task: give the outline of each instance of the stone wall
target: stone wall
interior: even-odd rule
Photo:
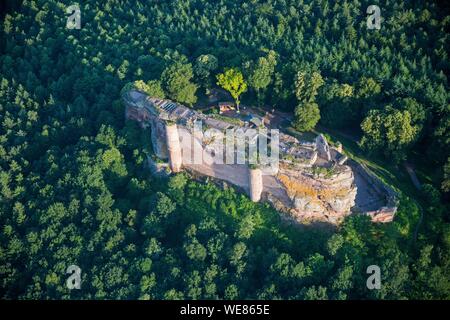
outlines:
[[[166,133],[165,123],[162,121],[155,118],[150,118],[149,122],[151,126],[151,137],[152,147],[155,154],[158,158],[163,159],[168,159],[168,151]]]
[[[170,167],[172,172],[176,173],[181,170],[182,162],[182,156],[179,137],[177,125],[175,124],[166,124],[165,128],[166,130],[166,136],[167,148],[169,156]]]
[[[327,141],[323,134],[321,134],[317,136],[316,141],[316,146],[319,156],[327,160],[327,161],[331,161],[330,149]]]
[[[125,109],[125,117],[126,119],[130,119],[138,122],[141,126],[145,125],[145,123],[151,119],[151,115],[144,109],[140,109],[127,105]]]
[[[354,206],[357,189],[353,182],[354,180],[352,170],[348,167],[344,166],[330,177],[318,177],[306,172],[294,172],[288,168],[281,168],[278,177],[292,202],[290,213],[299,221],[309,220],[314,221],[322,221],[337,224],[341,222],[343,218],[351,213],[351,208]]]
[[[347,163],[367,181],[378,193],[385,195],[386,199],[386,204],[382,207],[377,210],[369,211],[363,213],[370,216],[373,222],[391,222],[393,219],[397,210],[398,202],[398,195],[396,191],[386,184],[381,180],[366,166],[351,159],[349,159]]]
[[[251,200],[256,202],[268,200],[279,210],[290,213],[290,217],[298,221],[310,220],[323,221],[336,224],[352,212],[351,208],[355,205],[355,201],[357,190],[354,180],[354,173],[349,165],[344,165],[346,158],[338,148],[330,148],[324,136],[319,134],[316,141],[302,144],[295,139],[294,144],[309,149],[312,156],[307,159],[306,167],[310,167],[314,164],[328,168],[332,164],[332,174],[317,174],[309,169],[292,163],[281,161],[279,166],[267,168],[250,168],[246,165],[240,164],[218,164],[212,159],[217,153],[214,145],[204,142],[203,137],[198,137],[187,122],[167,123],[159,116],[148,111],[144,108],[127,105],[125,114],[127,118],[138,121],[142,127],[151,126],[151,140],[155,155],[160,159],[169,159],[170,168],[173,173],[184,169],[198,176],[210,177],[233,184],[241,190],[248,192]],[[351,160],[352,168],[366,179],[378,193],[386,194],[386,205],[377,210],[365,212],[376,222],[387,222],[392,220],[396,210],[396,192],[387,186],[364,166]],[[154,172],[164,173],[168,167],[149,160],[149,165]],[[198,163],[189,161],[197,147],[203,152],[202,160]],[[289,139],[294,137],[288,136],[283,140],[290,146]],[[184,143],[184,138],[195,143]]]

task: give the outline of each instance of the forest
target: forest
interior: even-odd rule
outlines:
[[[355,0],[203,0],[139,1],[125,0],[79,1],[81,28],[69,28],[67,7],[75,3],[70,0],[9,0],[2,4],[0,50],[0,299],[370,299],[450,299],[450,174],[449,33],[450,21],[449,8],[442,1],[388,0],[381,2],[381,29],[368,29],[366,9],[373,1]],[[165,97],[195,108],[212,88],[222,87],[229,91],[238,104],[273,108],[293,115],[291,126],[301,132],[321,127],[358,137],[358,149],[369,159],[377,159],[397,173],[406,161],[419,167],[424,184],[418,195],[402,189],[399,209],[393,223],[373,224],[367,216],[351,215],[337,228],[289,224],[270,205],[254,202],[230,186],[222,187],[210,181],[196,181],[183,172],[166,178],[152,177],[144,164],[151,150],[148,131],[125,119],[121,93],[132,85],[153,96]],[[81,290],[68,290],[66,268],[72,264],[82,268]],[[379,265],[382,276],[381,290],[369,290],[366,285],[368,265]]]

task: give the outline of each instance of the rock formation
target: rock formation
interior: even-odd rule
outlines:
[[[242,121],[236,118],[228,119],[205,115],[168,100],[152,98],[136,90],[131,90],[123,96],[126,107],[126,117],[139,122],[142,127],[151,126],[151,138],[154,154],[160,159],[168,159],[171,171],[176,172],[186,170],[197,176],[207,176],[232,184],[248,192],[251,200],[257,202],[262,200],[271,202],[274,207],[289,214],[291,218],[300,221],[310,220],[317,221],[324,221],[336,224],[340,222],[359,205],[354,203],[359,191],[355,182],[354,169],[360,178],[365,170],[361,167],[354,168],[347,165],[347,158],[342,152],[342,146],[330,147],[325,137],[320,134],[313,142],[299,141],[294,137],[281,133],[273,134],[254,130]],[[278,152],[276,162],[271,161],[254,165],[249,162],[251,158],[251,144],[258,145],[262,138],[270,141],[271,153]],[[390,201],[386,206],[364,212],[377,222],[391,222],[395,212]],[[229,149],[225,144],[230,138],[222,132],[228,130],[239,134],[230,140],[247,141],[243,149],[232,149],[231,158],[235,160],[243,156],[247,162],[227,163],[219,161],[230,158]],[[200,154],[200,162],[191,160],[191,154]],[[383,194],[389,194],[377,184],[377,190]],[[204,124],[203,128],[197,129],[197,123]],[[376,183],[374,177],[370,175],[371,183]]]
[[[182,164],[182,156],[177,125],[168,123],[165,126],[166,131],[167,151],[168,149],[170,167],[173,173],[180,172]]]

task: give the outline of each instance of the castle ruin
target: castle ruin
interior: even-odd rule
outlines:
[[[293,136],[281,133],[276,138],[279,151],[276,165],[272,162],[255,165],[248,163],[228,163],[216,162],[217,158],[228,157],[235,159],[243,156],[237,151],[229,152],[224,146],[227,137],[213,133],[228,130],[236,130],[251,143],[261,139],[276,140],[269,134],[256,134],[250,130],[254,125],[236,118],[228,118],[212,114],[207,115],[166,99],[152,98],[137,90],[130,90],[123,95],[126,118],[136,121],[143,127],[150,127],[153,151],[159,162],[166,161],[164,167],[175,173],[185,170],[197,176],[210,177],[230,183],[247,193],[253,202],[268,201],[277,209],[288,214],[290,218],[300,222],[311,221],[321,221],[337,224],[346,216],[352,213],[368,214],[374,222],[392,222],[396,209],[395,194],[365,168],[353,161],[349,161],[343,153],[341,146],[331,147],[323,135],[318,135],[314,141],[300,141]],[[201,123],[203,128],[210,129],[211,134],[196,129],[196,123]],[[200,153],[202,157],[201,161],[191,161]],[[148,161],[156,166],[150,156]],[[364,197],[369,197],[371,201],[365,201]],[[361,205],[357,203],[360,198]]]

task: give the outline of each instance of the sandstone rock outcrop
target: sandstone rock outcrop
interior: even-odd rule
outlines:
[[[358,191],[355,181],[354,169],[345,163],[349,160],[342,153],[342,147],[330,147],[325,137],[321,134],[313,142],[299,141],[294,137],[284,134],[251,133],[247,126],[242,127],[239,121],[225,121],[221,118],[209,117],[171,101],[151,98],[140,92],[133,90],[124,97],[127,118],[138,121],[142,127],[150,126],[152,146],[156,157],[160,159],[168,159],[172,173],[186,170],[197,176],[205,176],[227,182],[247,191],[252,201],[268,200],[276,209],[289,213],[289,218],[298,221],[312,220],[317,221],[324,221],[337,224],[353,211]],[[248,163],[238,164],[229,164],[214,161],[219,157],[226,154],[224,145],[228,138],[216,133],[230,129],[238,129],[240,139],[245,135],[249,142],[255,143],[261,139],[266,139],[277,142],[277,147],[271,143],[272,152],[279,149],[279,158],[276,163],[270,162],[253,166]],[[366,213],[376,222],[386,222],[392,220],[395,211],[390,205]],[[216,131],[211,134],[196,129],[195,124],[199,122]],[[202,162],[190,161],[191,155],[200,151]],[[239,158],[245,148],[232,154],[232,158]],[[376,182],[372,182],[381,192],[385,191]],[[357,172],[363,171],[363,167],[357,167]],[[375,181],[374,177],[370,176],[371,181]]]
[[[151,129],[151,138],[153,150],[156,156],[161,159],[168,159],[168,150],[166,138],[166,131],[164,123],[152,117],[149,121],[150,121]]]
[[[357,189],[353,182],[353,174],[349,167],[341,166],[329,170],[334,170],[333,174],[321,177],[315,176],[307,171],[299,171],[293,172],[289,169],[281,168],[278,178],[287,191],[289,197],[293,203],[293,210],[290,212],[301,219],[328,221],[331,215],[333,221],[339,220],[351,213],[351,208],[354,206]]]

